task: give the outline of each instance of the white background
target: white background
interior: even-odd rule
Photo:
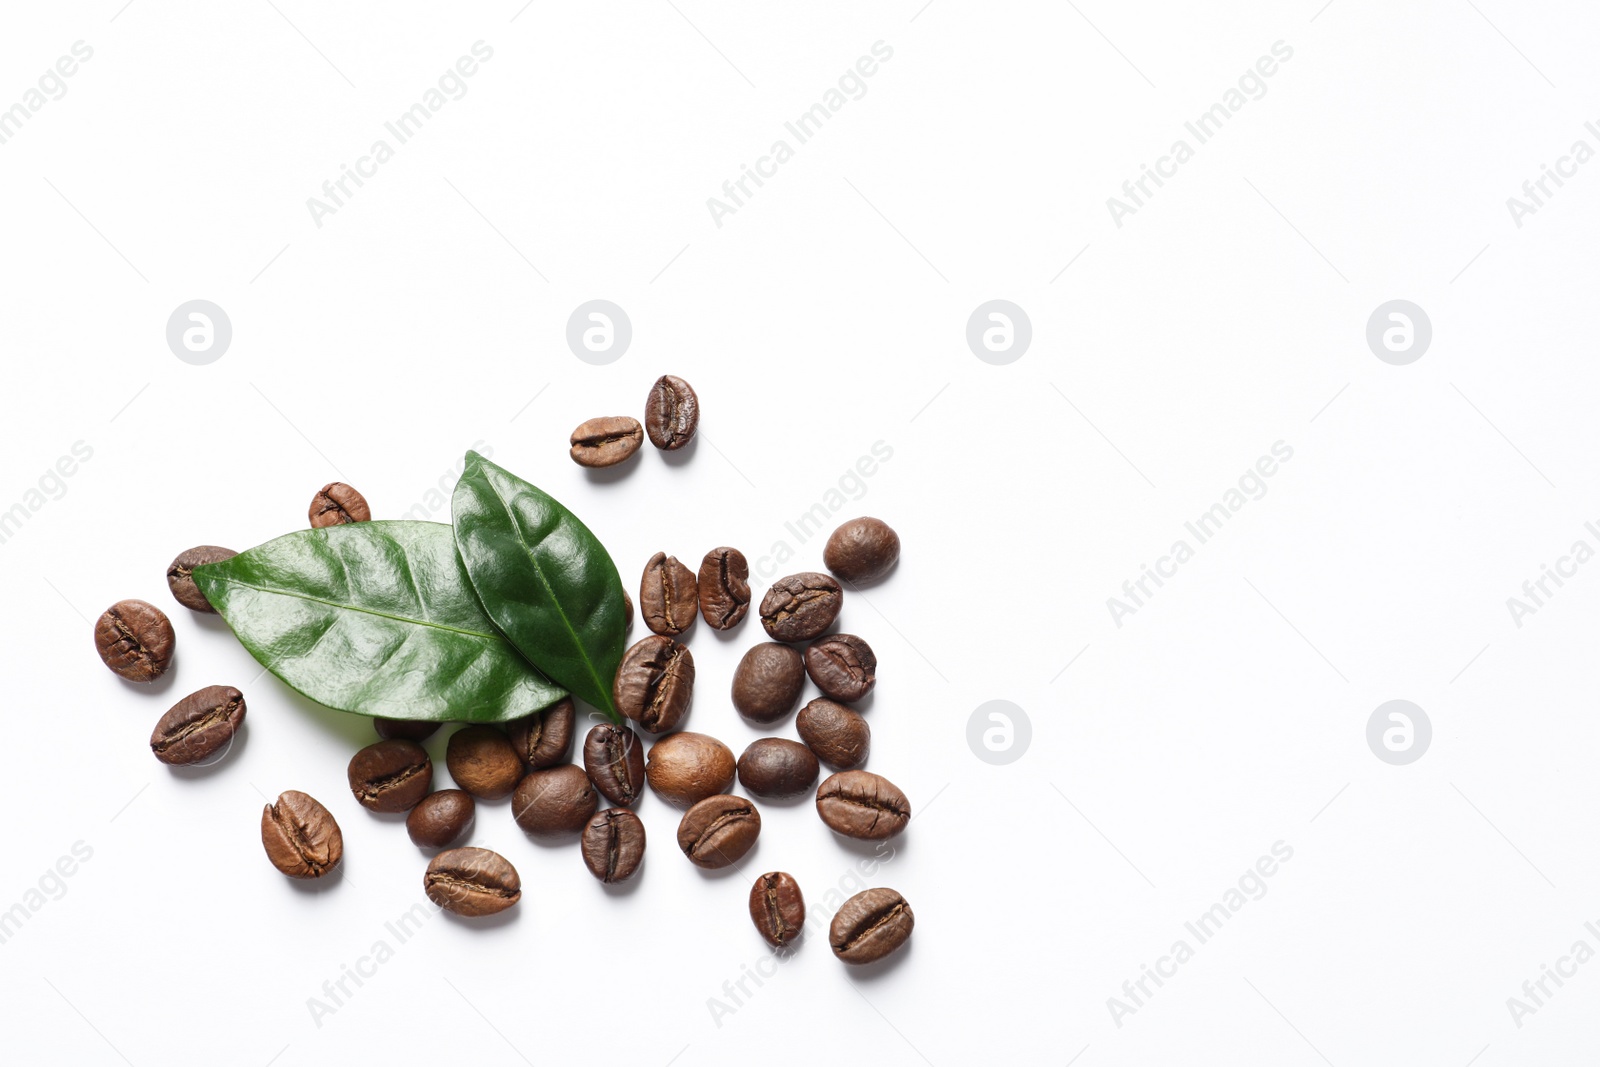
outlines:
[[[1600,165],[1584,167],[1518,228],[1505,203],[1600,119],[1599,14],[1586,4],[1479,1],[1185,4],[806,4],[783,13],[691,0],[606,4],[346,5],[111,1],[9,8],[0,38],[0,108],[13,104],[79,39],[95,54],[0,150],[5,390],[0,510],[19,502],[78,440],[94,452],[0,548],[9,750],[0,910],[22,902],[77,841],[93,851],[0,948],[1,1049],[7,1062],[298,1064],[339,1058],[681,1064],[775,1061],[1498,1065],[1578,1062],[1600,1042],[1600,964],[1586,964],[1518,1027],[1506,1003],[1600,921],[1594,648],[1600,565],[1584,568],[1518,628],[1505,604],[1600,518],[1592,306]],[[918,915],[912,946],[890,964],[852,973],[815,936],[730,1015],[707,1006],[767,953],[745,916],[746,878],[705,876],[674,850],[675,812],[652,795],[639,806],[652,842],[636,891],[609,894],[583,870],[576,849],[528,842],[501,803],[482,806],[470,843],[500,849],[522,872],[526,897],[507,922],[433,919],[318,1027],[307,1004],[418,901],[424,860],[395,819],[369,816],[348,797],[343,768],[371,725],[302,701],[258,669],[222,626],[170,604],[162,569],[191,543],[247,547],[302,525],[314,490],[343,477],[388,518],[417,505],[476,442],[586,517],[631,583],[650,553],[795,544],[794,570],[820,566],[820,547],[784,530],[880,440],[894,453],[839,515],[878,514],[903,534],[902,565],[840,622],[873,642],[881,663],[869,767],[902,785],[920,814],[874,882],[902,890]],[[665,371],[690,379],[704,403],[701,441],[676,464],[649,448],[620,480],[589,477],[565,458],[567,434],[582,418],[640,411],[649,382]],[[327,801],[345,830],[346,876],[311,892],[272,871],[258,841],[261,798],[290,787]],[[247,690],[245,740],[205,773],[168,771],[146,749],[155,718],[185,692],[221,682]],[[121,683],[96,662],[89,620],[125,596],[169,607],[180,642],[173,676],[148,690]],[[319,229],[305,205],[480,39],[495,51],[466,87]],[[1105,603],[1280,440],[1294,456],[1142,609],[1115,625]],[[1281,40],[1294,56],[1139,212],[1115,226],[1105,204]],[[705,205],[880,40],[893,59],[720,228]],[[802,805],[767,805],[754,867],[793,871],[817,911],[858,859]],[[1115,1021],[1107,1005],[1280,840],[1294,856],[1135,1013]],[[741,748],[756,737],[725,697],[734,663],[760,633],[750,620],[730,637],[692,633],[700,683],[688,725]],[[614,365],[586,366],[565,347],[567,316],[592,297],[626,308],[635,340]],[[235,338],[217,363],[190,367],[165,346],[168,314],[196,297],[226,309]],[[999,297],[1027,309],[1034,342],[1012,365],[981,363],[963,337],[973,308]],[[1427,310],[1433,345],[1409,367],[1381,363],[1364,341],[1372,309],[1399,297]],[[1432,719],[1432,748],[1408,767],[1380,762],[1364,737],[1374,707],[1411,699]],[[1034,733],[1021,760],[992,767],[967,747],[968,716],[992,698],[1022,706]]]

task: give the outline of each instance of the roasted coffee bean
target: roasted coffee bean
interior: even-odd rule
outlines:
[[[485,724],[476,724],[462,728],[449,737],[446,754],[446,768],[459,787],[476,798],[486,800],[499,800],[511,794],[523,776],[524,768],[518,753],[505,733],[497,727]]]
[[[796,720],[797,731],[804,742],[821,761],[837,769],[852,769],[866,760],[870,747],[870,729],[864,718],[853,710],[825,698],[811,700],[801,711]]]
[[[771,946],[780,947],[796,939],[802,934],[805,920],[805,905],[799,885],[790,874],[783,872],[769,872],[758,877],[752,887],[749,898],[749,913],[758,932]]]
[[[751,743],[740,757],[737,766],[738,780],[745,789],[756,796],[781,799],[798,796],[808,791],[817,780],[819,769],[817,757],[805,746],[793,740],[778,738],[762,738]]]
[[[686,646],[668,637],[653,635],[641,640],[627,650],[614,681],[613,694],[618,711],[650,733],[662,733],[673,729],[686,714],[691,702],[695,673],[693,657]]]
[[[632,806],[642,794],[645,784],[645,762],[643,742],[628,727],[609,724],[600,724],[592,728],[585,740],[583,752],[585,770],[599,792],[615,805]]]
[[[574,730],[575,708],[570,697],[562,700],[539,713],[509,723],[508,735],[514,750],[529,770],[541,770],[565,761],[569,755]]]
[[[356,489],[342,482],[333,482],[323,487],[315,496],[309,508],[308,517],[312,528],[321,528],[371,520],[371,514],[367,501]]]
[[[689,809],[682,818],[677,835],[679,847],[694,865],[708,869],[719,869],[736,863],[754,846],[761,828],[760,815],[753,803],[744,798],[732,795],[714,795],[702,800]]]
[[[646,564],[640,586],[640,612],[645,624],[655,633],[671,637],[684,633],[695,621],[699,596],[695,574],[676,558],[657,551]]]
[[[837,958],[849,964],[866,964],[884,958],[906,943],[914,928],[914,916],[909,905],[897,891],[885,888],[874,888],[863,891],[848,899],[836,912],[830,925],[829,944]]]
[[[459,840],[472,824],[475,812],[475,803],[471,795],[461,789],[447,789],[430,793],[411,810],[406,819],[407,833],[416,845],[427,848],[445,848]]]
[[[898,534],[885,523],[876,518],[862,517],[845,522],[830,535],[824,550],[824,562],[828,569],[841,578],[855,584],[870,582],[882,577],[894,566],[900,555],[900,540]]]
[[[634,616],[634,605],[632,600],[625,590],[622,592],[625,615],[625,632],[631,632]]]
[[[516,904],[520,898],[520,878],[511,863],[494,851],[473,847],[464,847],[441,852],[430,861],[424,876],[424,890],[430,900],[444,910],[466,917],[479,917],[495,914]]]
[[[170,591],[178,602],[191,610],[215,614],[215,610],[206,599],[193,579],[192,572],[198,566],[225,560],[237,555],[236,551],[216,546],[203,545],[188,549],[178,555],[167,568],[166,576]]]
[[[596,878],[607,884],[619,883],[633,876],[642,862],[646,841],[644,825],[636,814],[625,808],[611,808],[598,812],[583,829],[580,846],[585,865]]]
[[[911,817],[910,803],[902,791],[882,776],[864,770],[845,770],[832,775],[818,787],[816,805],[821,819],[834,831],[848,837],[864,840],[880,840],[892,837],[904,830]]]
[[[703,559],[698,575],[699,610],[708,625],[719,631],[730,629],[742,621],[748,610],[751,594],[748,582],[749,568],[746,558],[739,550],[726,546],[712,549]]]
[[[837,701],[851,702],[859,700],[869,693],[875,684],[876,656],[866,641],[852,634],[834,634],[820,639],[809,646],[804,655],[806,672],[825,696]]]
[[[427,752],[418,743],[402,740],[383,740],[367,746],[356,753],[350,762],[347,771],[348,784],[354,796],[363,807],[376,812],[394,813],[407,811],[428,794],[431,788],[433,767]]]
[[[121,677],[133,682],[148,683],[163,675],[171,664],[175,645],[175,635],[168,617],[156,607],[142,600],[130,599],[118,602],[104,612],[96,622],[94,633],[96,648],[106,666]]]
[[[419,743],[431,736],[440,728],[440,723],[421,720],[405,720],[376,717],[373,720],[374,729],[380,739],[391,740],[407,740]]]
[[[766,631],[774,640],[790,642],[808,641],[822,634],[838,617],[843,601],[839,584],[831,577],[817,572],[803,572],[778,579],[767,591],[760,606],[760,618]]]
[[[634,455],[642,445],[643,431],[638,421],[627,416],[594,417],[579,425],[572,433],[570,439],[570,456],[579,465],[592,468],[604,468],[620,463]]]
[[[697,395],[687,382],[676,376],[664,375],[653,384],[646,406],[645,427],[652,443],[659,449],[671,451],[684,447],[693,437],[698,426],[699,412]]]
[[[211,686],[189,695],[178,702],[160,718],[151,735],[150,745],[157,759],[169,765],[184,765],[201,763],[230,744],[245,718],[246,704],[241,692],[230,686]]]
[[[707,797],[724,792],[734,781],[737,765],[731,750],[719,740],[706,735],[690,732],[679,732],[664,737],[651,747],[645,769],[646,777],[652,789],[670,803],[687,808]]]
[[[732,702],[740,714],[753,721],[766,724],[777,722],[790,713],[804,686],[805,672],[801,654],[786,644],[765,642],[750,648],[741,659],[734,674],[732,686]]]
[[[291,877],[307,879],[321,877],[337,866],[342,857],[342,834],[334,818],[323,805],[305,793],[291,790],[281,793],[275,802],[264,807],[261,820],[262,842],[269,859],[278,870]]]
[[[589,778],[581,768],[570,763],[556,767],[530,772],[517,787],[513,797],[512,810],[515,821],[526,832],[533,835],[554,837],[580,832],[597,811],[599,798]]]

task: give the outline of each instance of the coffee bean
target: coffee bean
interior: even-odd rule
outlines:
[[[614,701],[619,712],[651,733],[662,733],[673,729],[686,714],[691,702],[695,673],[693,657],[687,647],[668,637],[653,635],[636,642],[625,654],[613,684]]]
[[[839,585],[832,577],[816,572],[803,572],[779,579],[769,588],[760,605],[760,616],[766,632],[775,640],[790,642],[808,641],[822,634],[836,620],[842,605],[842,593]]]
[[[594,417],[579,425],[572,433],[570,439],[570,454],[572,459],[581,466],[592,468],[604,468],[620,463],[634,455],[642,445],[643,433],[639,421],[627,416]]]
[[[475,798],[493,801],[509,796],[523,776],[523,764],[507,735],[497,727],[485,724],[476,724],[460,729],[449,737],[446,754],[446,767],[456,784]]]
[[[730,749],[720,741],[710,736],[691,732],[678,732],[656,741],[649,751],[645,774],[651,788],[670,803],[687,808],[707,797],[723,792],[731,786],[736,774],[736,761]]]
[[[760,814],[751,801],[737,796],[718,794],[701,800],[688,810],[682,818],[677,834],[679,847],[694,865],[707,869],[719,869],[736,863],[754,846],[761,828]]]
[[[585,865],[595,877],[608,884],[618,883],[633,877],[642,862],[646,841],[644,825],[635,813],[625,808],[610,808],[596,814],[583,829],[580,846]]]
[[[475,803],[471,795],[460,789],[446,789],[430,793],[411,810],[406,819],[407,833],[416,845],[427,848],[445,848],[457,841],[466,833],[474,819]]]
[[[897,891],[885,888],[872,888],[852,896],[836,912],[830,925],[829,944],[837,958],[849,964],[867,964],[888,956],[906,943],[914,928],[914,916],[909,905]]]
[[[151,734],[150,745],[157,759],[169,765],[185,765],[201,763],[229,744],[245,719],[246,703],[239,690],[227,686],[210,686],[189,695],[178,702],[161,717]]]
[[[403,720],[379,717],[374,717],[373,722],[375,731],[381,739],[407,740],[419,743],[429,737],[439,729],[440,723],[421,720]]]
[[[866,760],[870,746],[870,728],[864,719],[853,710],[825,698],[811,700],[801,711],[796,720],[797,731],[804,742],[821,761],[839,769],[855,768]]]
[[[745,789],[756,796],[781,799],[798,796],[808,791],[818,778],[819,770],[818,759],[807,747],[793,740],[778,738],[762,738],[751,743],[740,757],[737,766],[738,780]]]
[[[764,724],[777,722],[790,713],[804,686],[805,673],[801,654],[786,644],[766,642],[754,646],[745,653],[735,670],[732,686],[732,702],[740,714],[753,721]]]
[[[692,439],[698,426],[699,412],[697,395],[687,382],[676,376],[664,375],[654,383],[647,401],[645,415],[645,426],[651,441],[657,448],[670,451],[682,448]]]
[[[790,874],[783,872],[770,872],[757,877],[749,896],[749,914],[760,935],[771,945],[779,948],[802,935],[805,919],[805,905],[799,885]]]
[[[698,597],[696,575],[675,558],[658,551],[648,562],[644,570],[640,588],[640,611],[645,624],[655,633],[668,636],[679,636],[692,625],[696,616]]]
[[[857,584],[873,581],[885,575],[898,561],[901,546],[898,534],[885,523],[875,518],[863,517],[844,522],[830,535],[824,550],[824,562],[828,569],[846,581]]]
[[[481,917],[501,912],[517,903],[521,896],[520,879],[516,870],[505,858],[490,850],[473,847],[464,847],[441,852],[429,862],[424,879],[424,890],[430,900],[444,910],[466,917]]]
[[[334,482],[325,486],[315,495],[308,512],[311,528],[321,528],[371,520],[371,514],[367,501],[356,489],[342,482]]]
[[[708,625],[719,631],[729,630],[742,621],[748,611],[751,595],[748,579],[749,567],[746,558],[739,550],[724,546],[712,550],[704,556],[698,574],[699,610]]]
[[[634,605],[632,600],[625,590],[622,592],[625,616],[625,623],[624,632],[631,632],[633,624],[634,614]]]
[[[845,770],[832,775],[818,787],[816,805],[823,822],[836,832],[848,837],[864,840],[880,840],[892,837],[904,830],[911,817],[910,803],[902,791],[882,776],[864,770]]]
[[[508,735],[516,754],[529,770],[541,770],[565,761],[569,755],[574,729],[575,709],[571,698],[564,698],[557,703],[536,714],[509,723]]]
[[[530,772],[517,787],[513,797],[512,810],[515,821],[527,833],[538,836],[553,837],[580,832],[597,811],[599,798],[588,777],[581,768],[570,763],[556,767]]]
[[[321,877],[338,865],[342,857],[342,834],[334,818],[323,805],[305,793],[291,790],[281,793],[275,802],[264,807],[261,822],[262,842],[269,859],[278,870],[291,877],[307,879]]]
[[[228,559],[236,555],[236,551],[216,546],[203,545],[188,549],[178,555],[167,568],[166,576],[170,591],[178,602],[191,610],[215,614],[215,611],[192,578],[192,572],[195,567]]]
[[[628,727],[609,724],[600,724],[592,728],[586,738],[583,751],[585,770],[599,792],[615,805],[632,806],[642,794],[645,784],[645,763],[643,742]]]
[[[168,617],[156,607],[142,600],[130,599],[118,602],[104,612],[96,622],[94,633],[96,648],[106,666],[121,677],[133,682],[148,683],[163,675],[171,664],[175,645],[175,635]]]
[[[367,746],[356,753],[347,767],[348,784],[354,796],[363,807],[376,812],[393,813],[407,811],[430,792],[433,768],[427,752],[417,743],[403,740],[383,740]]]
[[[806,672],[824,695],[837,701],[852,702],[862,699],[875,686],[876,656],[866,641],[852,634],[835,634],[821,638],[808,647],[804,656]]]

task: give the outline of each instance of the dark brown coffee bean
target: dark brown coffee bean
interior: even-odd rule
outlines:
[[[808,647],[804,656],[806,672],[825,696],[837,701],[852,702],[861,699],[874,688],[877,662],[875,655],[866,641],[852,634],[835,634],[821,638]]]
[[[529,770],[541,770],[565,761],[569,755],[574,730],[575,708],[570,697],[562,700],[539,713],[509,723],[508,735],[516,754]]]
[[[356,753],[350,762],[347,771],[348,784],[354,796],[363,807],[376,812],[394,813],[407,811],[428,794],[431,788],[433,767],[427,752],[415,742],[400,740],[383,740],[367,746]]]
[[[230,686],[211,686],[189,695],[178,702],[161,717],[151,734],[150,745],[157,759],[169,765],[185,765],[201,763],[230,744],[245,718],[246,704],[241,692]]]
[[[464,847],[441,852],[430,861],[424,876],[424,890],[430,900],[444,910],[466,917],[481,917],[501,912],[517,903],[521,896],[519,874],[505,858],[490,850],[473,847]]]
[[[749,913],[758,932],[771,946],[780,947],[796,939],[802,934],[805,920],[805,905],[799,885],[790,874],[783,872],[769,872],[756,879],[749,896]]]
[[[601,794],[614,804],[632,806],[642,794],[645,784],[645,762],[643,742],[628,727],[609,724],[601,724],[592,728],[586,738],[583,751],[584,765],[589,777]]]
[[[767,724],[779,721],[791,712],[804,686],[805,672],[801,654],[787,645],[774,642],[764,642],[753,647],[744,654],[735,670],[731,694],[733,704],[740,714],[755,722]]]
[[[305,793],[291,790],[281,793],[275,802],[264,807],[261,820],[262,842],[269,859],[278,870],[291,877],[306,879],[321,877],[337,866],[342,858],[342,834],[334,818],[323,805]]]
[[[640,612],[645,624],[655,633],[667,636],[679,636],[692,625],[696,616],[699,596],[695,574],[675,558],[658,551],[648,562],[644,570],[640,588]]]
[[[596,814],[583,829],[580,846],[585,865],[596,878],[607,884],[619,883],[633,876],[642,862],[646,841],[644,825],[635,813],[625,808],[610,808]]]
[[[356,489],[342,482],[334,482],[325,486],[315,495],[308,512],[311,528],[319,528],[368,521],[372,518],[367,501]]]
[[[830,535],[824,550],[824,562],[828,569],[844,580],[856,584],[874,581],[886,574],[899,558],[901,546],[898,534],[884,522],[875,518],[863,517],[844,522]]]
[[[848,964],[867,964],[888,956],[906,943],[914,928],[914,916],[909,905],[897,891],[885,888],[872,888],[857,894],[846,901],[835,914],[830,925],[829,945],[837,957]]]
[[[866,760],[870,747],[870,729],[864,718],[853,710],[825,698],[811,700],[801,711],[796,720],[796,728],[802,740],[821,761],[839,769],[852,769]]]
[[[880,840],[892,837],[904,830],[911,817],[910,803],[902,791],[882,776],[864,770],[846,770],[834,774],[818,787],[816,805],[821,819],[834,831],[848,837],[864,840]]]
[[[707,797],[724,792],[734,781],[737,765],[731,750],[719,740],[706,735],[690,732],[679,732],[667,736],[656,742],[650,749],[645,770],[647,780],[654,791],[674,805],[687,808]]]
[[[745,789],[756,796],[781,799],[798,796],[808,791],[818,778],[819,770],[818,759],[807,747],[793,740],[778,738],[762,738],[751,743],[740,757],[737,765],[738,779]]]
[[[538,836],[560,836],[580,832],[597,811],[599,798],[588,777],[582,769],[571,763],[542,770],[530,772],[517,787],[513,797],[512,808],[514,819],[525,832]]]
[[[767,591],[760,606],[760,616],[766,632],[775,640],[790,642],[808,641],[822,634],[838,617],[842,603],[842,593],[839,585],[832,577],[816,572],[803,572],[779,579]]]
[[[613,694],[618,711],[650,733],[662,733],[674,728],[685,715],[691,702],[695,673],[693,657],[686,646],[668,637],[652,635],[636,643],[626,652],[614,681]]]
[[[94,633],[96,648],[106,666],[121,677],[133,682],[148,683],[163,675],[170,666],[175,646],[175,635],[168,617],[156,607],[142,600],[130,599],[118,602],[104,612],[96,622]]]
[[[373,720],[374,729],[380,739],[391,740],[407,740],[419,743],[429,737],[439,729],[440,723],[421,720],[405,720],[376,717]]]
[[[647,401],[645,415],[645,426],[651,441],[657,448],[670,451],[682,448],[692,439],[698,426],[699,412],[697,395],[687,382],[676,376],[664,375],[654,383]]]
[[[682,818],[677,835],[679,847],[694,865],[708,869],[718,869],[737,863],[754,845],[760,832],[761,822],[759,813],[752,802],[744,798],[732,795],[714,795],[702,800],[689,809]]]
[[[449,737],[446,754],[446,765],[451,777],[459,787],[476,798],[490,801],[502,799],[512,793],[523,776],[523,764],[507,735],[497,727],[485,724],[476,724],[462,728]]]
[[[176,600],[185,607],[196,611],[215,614],[215,610],[206,599],[191,575],[195,567],[225,560],[238,554],[233,550],[216,546],[203,545],[188,549],[178,555],[169,566],[166,573],[169,589]]]
[[[474,820],[475,803],[471,795],[460,789],[447,789],[430,793],[411,810],[406,819],[407,833],[416,845],[427,848],[444,848],[453,844],[465,834]]]
[[[591,418],[579,425],[572,433],[570,439],[570,456],[579,465],[592,468],[604,468],[623,462],[635,454],[642,446],[643,432],[638,420],[625,416]]]
[[[742,621],[748,610],[751,597],[748,561],[739,550],[726,546],[712,549],[703,559],[698,575],[699,610],[708,625],[719,631],[730,629]]]

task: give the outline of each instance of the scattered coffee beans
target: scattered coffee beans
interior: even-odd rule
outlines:
[[[175,635],[168,617],[156,607],[142,600],[130,599],[118,602],[104,612],[96,622],[94,633],[96,648],[106,666],[121,677],[133,682],[148,683],[163,675],[170,666],[175,646]]]
[[[625,416],[591,418],[575,428],[570,438],[570,456],[579,465],[592,468],[604,468],[623,462],[635,454],[642,445],[643,432],[638,420]]]
[[[325,486],[315,495],[309,509],[308,516],[312,528],[320,528],[371,520],[371,513],[365,498],[351,486],[340,482],[334,482]]]
[[[418,743],[402,740],[383,740],[367,746],[356,753],[349,763],[347,771],[348,784],[354,796],[363,807],[376,812],[395,813],[407,811],[428,794],[431,788],[433,767],[427,752]]]
[[[748,610],[751,594],[748,582],[749,568],[745,556],[736,549],[724,546],[712,550],[703,558],[698,575],[699,610],[708,625],[719,631],[730,629],[742,621]]]
[[[574,728],[575,708],[570,697],[562,700],[541,712],[509,723],[508,737],[517,755],[529,770],[541,770],[565,761],[570,751]]]
[[[689,807],[707,797],[724,792],[733,783],[737,763],[730,749],[720,741],[707,735],[679,731],[656,742],[649,751],[645,772],[650,786],[659,796],[680,807]]]
[[[178,555],[169,566],[166,573],[167,580],[171,593],[180,604],[192,610],[215,614],[215,610],[206,599],[192,578],[193,569],[204,564],[222,561],[237,555],[235,551],[221,547],[205,545],[188,549]]]
[[[790,874],[782,872],[770,872],[762,875],[756,879],[749,896],[749,913],[758,932],[771,946],[780,947],[798,938],[803,931],[805,919],[805,905],[799,885]]]
[[[407,740],[419,743],[429,737],[439,729],[440,723],[421,720],[404,720],[376,717],[373,720],[374,729],[380,739],[391,740]]]
[[[230,744],[246,715],[246,703],[239,690],[226,686],[211,686],[189,695],[178,702],[160,718],[151,735],[150,746],[157,759],[169,765],[186,765],[204,762],[219,750]]]
[[[446,768],[459,787],[476,798],[490,801],[502,799],[512,793],[523,776],[523,764],[507,735],[497,727],[485,724],[476,724],[462,728],[449,737],[446,754]]]
[[[520,879],[516,870],[505,858],[490,850],[473,847],[464,847],[441,852],[428,864],[424,879],[424,890],[430,900],[444,910],[466,917],[480,917],[494,914],[513,906],[520,898]]]
[[[581,768],[570,763],[542,770],[530,772],[516,788],[512,803],[512,810],[515,821],[528,834],[545,837],[556,837],[580,832],[597,811],[599,798],[588,777]]]
[[[699,418],[698,399],[695,392],[686,381],[676,376],[664,375],[652,386],[646,405],[645,426],[651,441],[657,448],[669,451],[680,449],[689,443],[697,430]]]
[[[835,914],[830,926],[829,944],[837,958],[849,964],[866,964],[884,958],[904,945],[912,933],[914,916],[909,905],[897,891],[885,888],[872,888],[857,894],[846,901]]]
[[[688,648],[668,637],[653,635],[637,642],[625,654],[613,684],[613,695],[618,711],[650,733],[663,733],[674,728],[687,712],[691,701],[695,674],[693,658]]]
[[[779,579],[769,588],[760,605],[760,616],[766,632],[775,640],[789,642],[808,641],[822,634],[836,620],[842,605],[842,593],[839,585],[832,577],[816,572],[803,572]]]
[[[825,698],[811,700],[800,712],[796,721],[797,730],[802,740],[821,761],[839,769],[854,769],[866,760],[870,746],[870,729],[864,718],[853,710]]]
[[[646,841],[645,828],[637,815],[625,808],[610,808],[596,814],[584,828],[581,839],[581,852],[585,865],[593,875],[604,883],[611,884],[625,881],[636,873],[642,861]]]
[[[640,611],[645,624],[655,633],[671,637],[679,636],[692,625],[696,616],[699,596],[695,574],[676,558],[658,551],[648,562],[644,570],[640,588]]]
[[[836,634],[821,638],[808,647],[804,656],[806,672],[824,695],[837,701],[852,702],[862,699],[875,686],[876,656],[866,641],[852,634]]]
[[[321,877],[337,866],[342,857],[342,834],[334,818],[323,805],[305,793],[291,790],[283,792],[275,802],[264,807],[261,822],[262,842],[269,859],[278,870],[291,877],[307,879]]]
[[[583,751],[585,770],[599,792],[615,805],[632,806],[643,793],[645,782],[645,760],[643,742],[627,727],[601,723],[592,728],[586,738]]]
[[[819,786],[816,797],[817,810],[824,823],[836,832],[848,837],[864,840],[880,840],[892,837],[902,832],[911,818],[910,804],[902,791],[882,776],[864,770],[846,770],[834,774]]]
[[[759,797],[783,799],[798,796],[808,791],[817,780],[819,769],[817,757],[805,746],[795,741],[779,738],[762,738],[751,743],[739,758],[737,769],[739,782],[749,792]]]
[[[851,520],[841,525],[830,535],[824,550],[824,563],[830,571],[849,582],[859,584],[876,580],[888,572],[898,560],[900,552],[900,539],[895,531],[880,519],[864,517]]]
[[[413,842],[421,848],[445,848],[455,843],[466,833],[474,819],[475,803],[471,795],[460,789],[447,789],[430,793],[411,810],[406,819],[407,832]]]
[[[732,686],[732,702],[740,714],[753,721],[765,724],[777,722],[790,713],[803,688],[805,673],[801,654],[787,645],[774,642],[764,642],[753,647],[745,653],[735,671]]]
[[[760,832],[761,822],[759,812],[749,800],[733,795],[714,795],[698,802],[685,813],[678,829],[677,840],[681,850],[697,866],[707,869],[718,869],[737,863],[754,845]]]

